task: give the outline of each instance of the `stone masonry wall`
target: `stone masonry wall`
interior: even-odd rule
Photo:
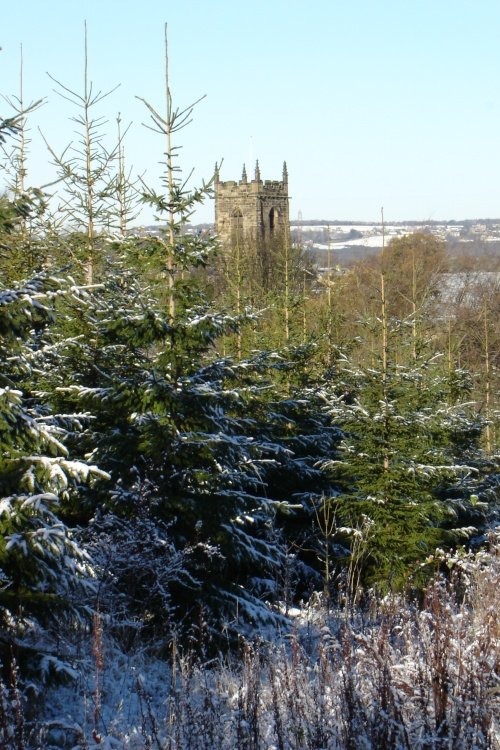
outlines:
[[[268,244],[272,239],[289,232],[289,204],[286,165],[283,172],[283,181],[261,180],[257,164],[256,171],[256,179],[248,181],[244,170],[241,181],[215,181],[215,216],[216,232],[224,245],[233,244],[236,232],[242,238],[256,240],[258,245]]]

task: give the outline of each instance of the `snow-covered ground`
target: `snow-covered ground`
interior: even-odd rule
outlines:
[[[352,252],[355,257],[361,250],[379,250],[392,239],[416,232],[428,232],[440,239],[458,243],[484,242],[489,243],[500,242],[500,223],[493,222],[483,223],[429,222],[389,223],[385,224],[363,223],[319,223],[313,221],[296,223],[291,221],[292,236],[308,249],[321,252],[346,253]]]
[[[428,588],[422,609],[395,596],[358,608],[327,609],[319,604],[292,613],[295,624],[289,634],[267,644],[257,636],[252,642],[242,641],[240,653],[210,658],[199,643],[197,653],[188,653],[173,644],[169,653],[155,656],[139,648],[125,654],[109,637],[97,649],[88,636],[73,655],[72,674],[66,683],[49,685],[37,696],[35,716],[22,721],[15,701],[5,702],[5,691],[0,697],[0,746],[33,750],[144,750],[368,750],[374,747],[395,750],[500,750],[499,717],[500,702],[497,600],[500,557],[494,545],[491,552],[458,556],[453,563],[462,572],[455,589],[442,579]],[[7,722],[12,721],[11,739],[22,737],[23,744],[2,744],[8,737]]]

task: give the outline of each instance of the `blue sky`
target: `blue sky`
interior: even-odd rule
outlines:
[[[194,169],[194,182],[210,177],[215,162],[223,158],[222,179],[239,179],[243,163],[259,159],[263,179],[279,179],[284,159],[288,162],[292,217],[311,218],[379,220],[381,205],[387,220],[500,217],[500,2],[496,0],[250,0],[247,4],[236,0],[144,0],[139,3],[88,0],[83,3],[27,0],[3,7],[0,34],[0,92],[7,96],[18,92],[19,48],[23,44],[25,99],[47,98],[45,106],[32,116],[30,180],[35,185],[51,179],[50,159],[38,133],[39,127],[57,151],[75,138],[72,106],[54,93],[47,71],[72,89],[81,90],[83,74],[83,20],[87,20],[89,44],[89,72],[96,90],[107,91],[120,82],[120,88],[103,101],[98,113],[108,118],[108,137],[113,137],[117,112],[131,125],[126,142],[127,161],[153,185],[157,184],[164,143],[141,125],[149,116],[136,96],[142,97],[161,110],[164,105],[163,26],[168,22],[171,84],[174,104],[181,108],[203,95],[207,96],[196,108],[192,124],[177,137],[184,172]],[[214,218],[210,203],[197,215],[200,221]],[[8,105],[1,103],[0,114],[8,115]]]

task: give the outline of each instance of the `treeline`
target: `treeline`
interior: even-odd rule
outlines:
[[[425,234],[392,241],[380,254],[342,274],[330,257],[327,271],[320,276],[300,248],[284,243],[271,249],[264,262],[257,249],[243,244],[224,252],[214,238],[183,232],[194,209],[211,191],[211,182],[189,190],[177,170],[175,136],[191,118],[192,108],[176,110],[169,94],[162,112],[145,102],[166,154],[163,188],[158,191],[131,177],[126,168],[125,137],[120,131],[115,149],[105,150],[99,109],[105,96],[95,95],[85,73],[84,91],[63,90],[74,103],[81,139],[76,147],[52,157],[59,171],[60,199],[28,186],[27,126],[33,105],[20,107],[1,127],[8,181],[0,206],[0,482],[1,648],[7,664],[12,655],[28,669],[50,670],[61,626],[106,628],[127,648],[140,641],[164,650],[174,638],[201,648],[236,645],[240,637],[287,628],[287,607],[317,591],[348,605],[358,600],[364,590],[419,592],[440,567],[444,551],[484,540],[498,510],[498,288],[477,288],[465,299],[442,302],[439,273],[447,264],[444,244]],[[128,230],[140,200],[152,205],[164,230],[154,236],[136,236]]]

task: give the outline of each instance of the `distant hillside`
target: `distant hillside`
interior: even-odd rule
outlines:
[[[363,258],[378,251],[394,237],[400,237],[416,231],[428,232],[446,241],[453,256],[470,255],[475,256],[500,253],[500,219],[457,220],[441,221],[428,220],[424,222],[415,220],[400,222],[391,222],[385,224],[361,221],[323,220],[292,220],[290,224],[293,242],[301,245],[315,257],[321,265],[325,253],[329,251],[334,254],[335,262],[344,265]],[[197,224],[186,225],[186,233],[214,233],[214,223]],[[135,228],[133,233],[156,234],[162,230],[161,224]]]
[[[417,231],[430,233],[447,242],[451,255],[480,255],[500,252],[500,219],[487,219],[485,220],[467,220],[461,221],[453,220],[444,222],[434,221],[420,222],[416,221],[394,222],[384,224],[364,222],[320,221],[291,221],[292,238],[298,243],[315,255],[320,263],[326,252],[331,251],[336,261],[342,265],[364,257],[378,251],[392,239]]]

